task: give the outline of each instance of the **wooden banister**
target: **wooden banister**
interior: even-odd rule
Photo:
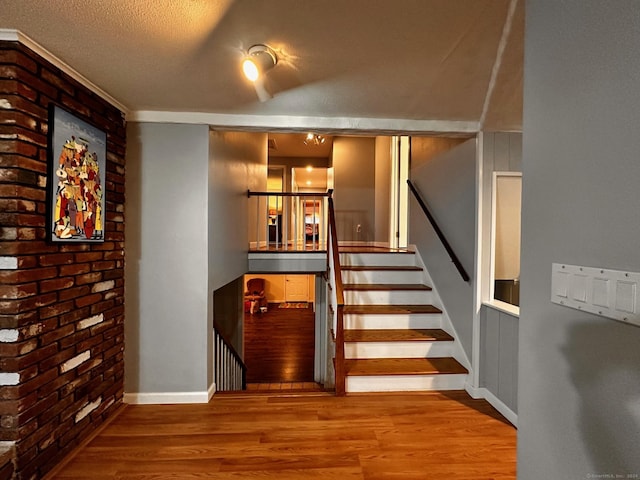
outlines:
[[[431,213],[415,187],[410,180],[407,180],[408,187],[414,196],[431,225],[461,276],[464,281],[468,282],[470,278],[466,271],[453,250],[437,223],[435,219]]]
[[[345,370],[344,335],[343,313],[344,307],[344,295],[341,272],[334,205],[332,195],[332,190],[329,190],[328,206],[329,214],[329,228],[330,242],[327,255],[331,255],[331,260],[333,264],[333,269],[330,273],[333,277],[336,293],[336,310],[333,312],[336,317],[336,325],[334,333],[335,339],[335,355],[334,359],[335,381],[335,390],[337,396],[344,396],[346,392]]]

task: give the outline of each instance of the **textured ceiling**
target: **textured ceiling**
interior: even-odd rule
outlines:
[[[493,90],[489,86],[511,0],[332,0],[312,1],[290,0],[227,0],[1,0],[0,5],[0,27],[19,30],[72,67],[134,112],[150,111],[225,113],[239,114],[461,121],[478,122],[484,115],[487,129],[519,129],[522,115],[523,0],[519,0]],[[243,51],[254,43],[267,43],[278,52],[280,61],[270,73],[265,87],[274,98],[260,103],[251,85],[241,78],[239,64]],[[492,90],[492,102],[484,109],[487,92]]]

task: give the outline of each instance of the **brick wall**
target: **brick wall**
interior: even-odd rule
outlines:
[[[15,441],[17,480],[40,478],[101,424],[121,404],[123,395],[124,249],[124,185],[125,123],[121,112],[21,44],[0,41],[0,441]],[[48,244],[45,239],[48,108],[49,102],[54,102],[86,121],[107,132],[105,242],[101,244]]]

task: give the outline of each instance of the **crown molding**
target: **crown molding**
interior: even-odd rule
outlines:
[[[50,52],[31,38],[19,31],[14,29],[0,29],[0,41],[10,41],[19,42],[49,62],[63,71],[84,86],[127,115],[130,112],[128,108],[108,93],[92,82],[68,64]]]

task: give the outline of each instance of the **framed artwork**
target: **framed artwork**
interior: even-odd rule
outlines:
[[[105,193],[104,184],[106,172],[106,133],[82,120],[57,105],[50,104],[49,111],[48,146],[47,209],[47,239],[52,242],[104,242],[105,234]]]

